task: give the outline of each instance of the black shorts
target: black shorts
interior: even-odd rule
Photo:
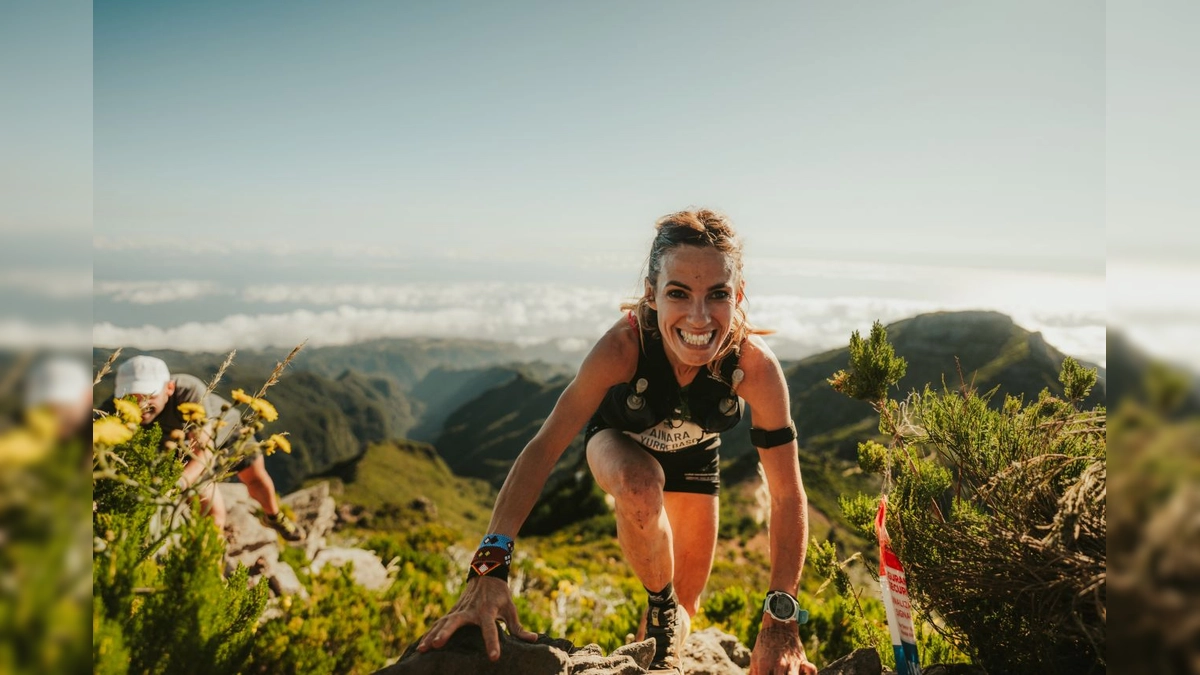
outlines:
[[[663,469],[665,477],[664,492],[681,492],[717,496],[720,490],[719,447],[694,447],[672,452],[663,452],[655,451],[637,443],[640,448],[656,460]],[[585,430],[585,448],[595,434],[611,427],[597,415],[589,423]]]

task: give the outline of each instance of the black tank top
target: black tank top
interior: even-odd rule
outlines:
[[[699,447],[710,449],[720,446],[719,434],[735,426],[742,417],[744,404],[734,391],[733,383],[738,364],[738,352],[733,353],[724,358],[717,374],[706,366],[699,371],[689,385],[681,387],[678,383],[659,336],[643,330],[637,370],[630,382],[616,385],[609,389],[597,413],[609,427],[622,431],[648,449],[663,452],[675,452]]]

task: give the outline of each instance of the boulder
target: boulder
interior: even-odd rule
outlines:
[[[369,517],[365,508],[360,505],[342,503],[337,505],[337,522],[343,525],[354,525]]]
[[[655,647],[652,640],[622,646],[606,656],[598,645],[593,644],[577,647],[567,640],[540,635],[536,643],[528,643],[513,637],[500,627],[501,656],[495,663],[487,659],[481,631],[477,626],[467,626],[458,630],[443,648],[422,654],[415,650],[419,640],[409,647],[397,663],[378,671],[375,675],[416,675],[454,673],[486,673],[500,675],[641,675],[649,665]]]
[[[438,511],[435,503],[430,499],[424,496],[419,496],[410,501],[409,508],[419,513],[425,514],[431,519],[436,519],[438,515]]]
[[[372,590],[385,590],[392,582],[388,570],[378,556],[371,552],[355,548],[330,547],[320,550],[313,559],[310,568],[313,574],[318,573],[324,566],[329,565],[340,567],[348,563],[353,563],[353,575],[355,583]]]
[[[416,651],[417,640],[408,648],[397,662],[378,671],[374,675],[440,675],[446,673],[487,673],[493,675],[639,675],[646,673],[654,651],[653,639],[622,646],[606,656],[598,645],[592,644],[578,647],[566,640],[539,634],[537,643],[528,643],[511,636],[498,625],[502,656],[493,663],[486,656],[481,630],[476,626],[465,626],[457,631],[442,649],[421,653]],[[709,628],[689,635],[682,655],[684,670],[689,675],[745,675],[751,652],[734,637],[715,628]],[[884,671],[877,652],[870,648],[861,648],[819,670],[820,675],[882,675]],[[926,673],[974,675],[980,670],[970,666],[939,670],[942,666],[932,666]]]
[[[724,652],[727,659],[739,668],[750,668],[750,651],[733,635],[723,632],[719,628],[709,627],[691,634],[684,645],[684,659],[688,658],[690,652],[696,652],[697,661],[702,649],[704,652],[717,651]],[[724,663],[719,657],[716,661]]]
[[[238,483],[219,483],[217,487],[223,498],[227,512],[225,531],[226,541],[226,560],[233,564],[240,562],[247,567],[253,567],[259,559],[277,560],[279,556],[279,537],[275,531],[262,524],[256,515],[260,507],[249,495],[245,485]]]
[[[278,559],[268,571],[269,579],[269,587],[276,596],[282,596],[295,595],[304,598],[308,598],[308,592],[300,581],[294,569],[284,561]]]
[[[307,598],[308,594],[292,568],[280,559],[280,537],[275,531],[261,523],[257,516],[260,506],[249,496],[245,485],[238,483],[222,483],[218,485],[227,508],[226,534],[226,571],[230,574],[239,563],[247,567],[250,573],[250,584],[256,584],[265,581],[275,596],[296,595]]]
[[[378,671],[375,675],[441,675],[449,673],[488,673],[496,675],[571,675],[568,652],[562,643],[566,641],[540,636],[538,643],[528,643],[510,636],[503,629],[499,630],[501,642],[501,655],[498,661],[492,662],[487,658],[481,630],[476,626],[467,626],[457,630],[442,649],[422,653],[415,651],[419,640],[412,644],[397,663]]]
[[[308,488],[291,493],[279,501],[291,511],[294,519],[307,535],[302,544],[305,548],[307,560],[315,560],[318,551],[326,545],[325,536],[333,527],[337,519],[337,505],[331,495],[328,482],[322,482]]]
[[[690,675],[743,675],[744,669],[750,662],[750,651],[738,641],[736,637],[711,627],[691,634],[685,643],[682,655],[684,671]]]

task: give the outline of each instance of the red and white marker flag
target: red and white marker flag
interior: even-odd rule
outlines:
[[[898,558],[890,547],[890,538],[885,527],[887,498],[883,494],[878,508],[875,524],[880,550],[880,581],[892,645],[895,656],[897,675],[920,675],[919,658],[913,626],[912,610],[908,594],[905,573]]]

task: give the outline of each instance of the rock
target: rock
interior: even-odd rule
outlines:
[[[714,645],[724,652],[732,663],[742,668],[748,668],[751,661],[751,651],[739,641],[737,637],[721,631],[713,626],[690,635],[685,647],[685,654],[693,640],[710,645]]]
[[[745,663],[749,665],[749,651],[738,643],[737,639],[714,628],[709,628],[689,635],[683,649],[682,658],[684,671],[690,675],[743,675],[744,671],[743,667],[734,662],[729,651],[735,651],[740,658],[744,651]],[[731,642],[741,648],[740,652],[731,647],[727,649],[724,643]]]
[[[308,560],[315,560],[318,551],[325,546],[325,536],[333,527],[337,518],[337,505],[331,496],[328,482],[322,482],[308,488],[294,492],[280,499],[281,503],[291,509],[294,519],[307,535],[303,543]]]
[[[323,549],[317,553],[312,562],[310,568],[314,574],[318,572],[326,565],[340,567],[348,563],[353,563],[353,576],[356,583],[371,590],[382,590],[387,588],[392,582],[387,569],[378,556],[371,552],[355,548],[347,548],[333,547]]]
[[[409,508],[419,513],[425,514],[432,519],[436,519],[438,514],[436,504],[429,498],[422,496],[418,496],[409,503]]]
[[[643,640],[645,641],[627,644],[617,648],[613,651],[611,656],[619,656],[626,655],[633,659],[635,663],[639,665],[642,669],[648,668],[650,663],[653,658],[655,645],[652,640]]]
[[[528,643],[509,636],[505,630],[499,630],[501,642],[501,655],[498,661],[492,662],[487,658],[481,630],[474,625],[458,629],[443,648],[422,654],[415,650],[419,640],[412,644],[397,663],[378,671],[375,675],[440,675],[452,673],[487,673],[497,675],[571,675],[568,652],[553,645],[551,640]]]
[[[294,595],[307,598],[308,594],[292,568],[280,559],[279,537],[275,531],[262,524],[256,516],[260,506],[249,497],[246,487],[238,483],[222,483],[218,486],[227,507],[226,542],[226,572],[231,574],[239,562],[247,567],[250,573],[250,584],[257,584],[265,580],[275,596]]]
[[[295,595],[304,598],[308,598],[308,592],[301,583],[294,569],[284,561],[278,560],[272,566],[269,572],[269,587],[276,596]]]
[[[883,671],[882,663],[875,649],[871,648],[861,648],[835,661],[819,671],[819,675],[881,675]]]
[[[540,635],[537,643],[528,643],[513,637],[500,627],[501,658],[493,663],[486,658],[481,630],[475,626],[468,626],[458,630],[444,648],[422,654],[415,650],[416,641],[394,665],[377,671],[376,675],[416,675],[454,673],[485,673],[502,675],[642,675],[653,657],[654,645],[652,640],[622,646],[606,657],[599,645],[591,644],[578,648],[566,640]]]
[[[226,559],[233,563],[240,562],[247,567],[253,567],[259,559],[277,560],[279,556],[279,538],[276,532],[262,524],[256,516],[259,506],[249,495],[245,485],[238,483],[221,483],[216,486],[220,490],[227,512],[225,533],[226,539]]]
[[[337,505],[337,521],[344,525],[353,525],[357,524],[367,516],[365,508],[360,505],[343,503]]]

